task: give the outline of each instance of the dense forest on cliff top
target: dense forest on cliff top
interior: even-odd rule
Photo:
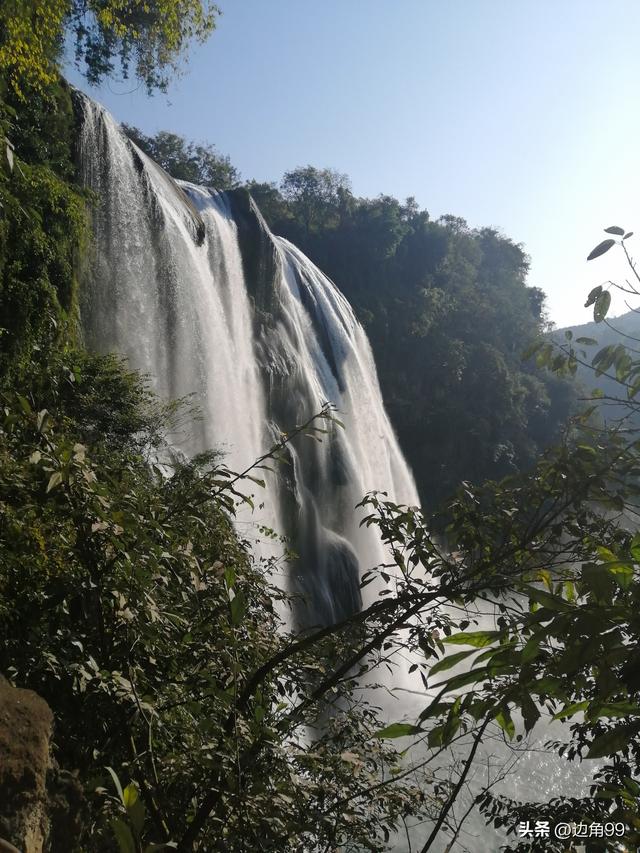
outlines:
[[[534,462],[530,471],[497,484],[467,485],[445,504],[452,549],[444,551],[421,512],[369,496],[367,523],[377,526],[394,559],[395,585],[389,594],[339,625],[292,637],[278,619],[273,603],[287,598],[233,528],[242,487],[214,453],[192,460],[172,460],[172,478],[152,462],[182,407],[155,399],[142,379],[114,358],[99,358],[83,350],[77,311],[82,264],[91,235],[91,197],[76,184],[75,123],[70,92],[58,74],[62,36],[72,37],[93,81],[110,72],[119,56],[150,87],[161,84],[190,34],[205,37],[215,22],[196,0],[135,4],[32,1],[0,7],[0,317],[0,671],[17,687],[37,690],[54,714],[53,765],[38,791],[23,794],[26,776],[12,777],[15,742],[0,741],[13,760],[0,762],[0,836],[22,846],[30,807],[46,809],[42,831],[52,851],[231,851],[386,850],[415,825],[421,827],[416,849],[464,846],[460,831],[469,805],[458,800],[482,740],[522,748],[548,715],[573,722],[552,750],[591,769],[591,790],[542,804],[514,802],[488,778],[473,792],[472,804],[488,822],[509,833],[512,849],[564,851],[567,843],[543,836],[517,840],[516,824],[569,821],[588,828],[607,825],[628,848],[640,842],[638,627],[640,540],[618,518],[637,512],[638,442],[627,432],[606,433],[583,417],[561,443],[533,462],[535,454],[557,431],[570,404],[562,381],[537,374],[519,360],[526,339],[545,329],[541,293],[526,288],[524,252],[492,230],[474,231],[450,216],[434,223],[410,201],[354,199],[344,178],[316,169],[295,170],[278,187],[249,185],[271,225],[306,249],[348,295],[369,331],[393,419],[427,495],[451,490],[461,478],[479,479]],[[382,669],[408,657],[425,690],[413,719],[389,721],[362,695],[354,673],[377,680]],[[571,376],[580,357],[569,337],[560,346],[543,337],[537,344],[537,364]],[[624,346],[610,360],[628,408],[634,410],[640,364]],[[590,833],[593,850],[620,849],[617,841]],[[491,630],[475,616],[489,601],[493,611]],[[218,174],[235,183],[230,162]],[[594,296],[600,320],[609,304]],[[385,578],[388,565],[370,570]],[[447,672],[465,659],[468,668]]]

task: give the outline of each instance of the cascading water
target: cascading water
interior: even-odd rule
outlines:
[[[80,310],[86,343],[95,350],[125,354],[131,366],[150,376],[155,390],[167,400],[193,395],[202,415],[173,445],[188,455],[219,447],[231,469],[243,470],[271,446],[279,433],[307,420],[328,401],[337,405],[346,429],[332,428],[321,444],[301,436],[288,445],[290,464],[268,479],[263,511],[237,519],[246,539],[259,522],[286,534],[299,558],[290,585],[304,603],[294,617],[300,625],[326,624],[344,617],[360,608],[360,573],[385,561],[385,553],[374,528],[361,528],[355,506],[368,490],[385,490],[398,503],[418,504],[416,488],[385,413],[369,343],[348,302],[328,279],[293,245],[271,234],[251,199],[243,192],[222,193],[173,180],[129,141],[104,108],[77,92],[76,106],[81,118],[80,159],[84,183],[96,192],[94,249]],[[568,767],[533,755],[525,772],[509,783],[523,799],[567,791]],[[502,841],[476,821],[471,828],[475,853],[496,850]],[[403,712],[412,718],[423,705],[424,696],[413,709],[409,695]],[[424,832],[418,828],[412,834],[417,845]]]
[[[84,183],[98,193],[94,256],[81,312],[86,342],[96,350],[123,353],[133,367],[149,375],[160,396],[177,399],[192,393],[203,414],[188,436],[175,442],[187,454],[220,447],[230,468],[243,470],[273,443],[275,435],[307,420],[327,402],[337,405],[346,429],[332,428],[321,444],[303,436],[289,444],[290,467],[269,480],[264,502],[271,514],[257,518],[287,535],[299,557],[292,585],[304,603],[296,617],[302,624],[327,624],[360,608],[359,571],[381,563],[385,555],[374,528],[360,528],[355,506],[367,491],[380,488],[401,503],[418,504],[416,488],[385,413],[369,343],[348,302],[333,285],[301,252],[285,240],[273,236],[246,193],[221,194],[192,184],[175,182],[128,140],[110,116],[96,103],[78,94],[76,100],[82,115],[80,154]]]

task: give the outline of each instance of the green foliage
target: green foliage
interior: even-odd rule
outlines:
[[[84,212],[79,194],[70,189],[45,167],[29,167],[25,165],[15,170],[11,188],[0,187],[1,201],[7,217],[0,226],[0,255],[2,259],[2,287],[0,298],[3,326],[0,344],[4,363],[30,357],[34,347],[48,346],[58,335],[57,324],[72,322],[74,318],[73,254],[83,232]]]
[[[615,243],[615,239],[608,238],[596,246],[590,253],[587,258],[587,260],[592,260],[602,255],[608,251]]]
[[[340,209],[347,201],[350,195],[350,183],[347,176],[330,169],[318,169],[307,165],[285,173],[281,183],[281,191],[295,218],[302,223],[307,233],[327,225],[327,220],[331,221],[337,213],[339,217]]]
[[[288,207],[279,190],[275,183],[259,182],[253,180],[246,183],[245,186],[256,203],[263,217],[270,223],[282,221],[288,215]]]
[[[633,507],[637,499],[640,445],[618,433],[600,434],[594,442],[585,421],[583,435],[570,444],[547,454],[530,474],[473,489],[467,484],[447,510],[450,553],[438,551],[428,534],[433,525],[414,509],[396,506],[376,495],[364,501],[371,511],[366,523],[377,524],[395,556],[398,570],[408,579],[408,565],[428,565],[430,584],[439,584],[443,601],[455,601],[458,616],[446,623],[437,646],[442,653],[446,644],[473,646],[472,650],[446,655],[434,664],[435,648],[417,633],[408,644],[415,659],[420,647],[427,659],[419,665],[430,693],[414,729],[390,726],[389,736],[425,731],[430,748],[448,744],[461,732],[481,738],[497,727],[507,740],[526,748],[526,738],[546,715],[572,722],[565,741],[546,745],[570,761],[604,759],[594,764],[591,791],[580,799],[561,798],[550,802],[520,803],[492,792],[490,784],[475,799],[488,821],[512,834],[520,820],[620,822],[626,827],[623,842],[634,848],[640,840],[640,799],[630,785],[640,770],[640,683],[636,650],[640,644],[640,537],[627,531],[611,508]],[[420,575],[414,575],[411,584],[415,602],[421,593]],[[466,668],[451,675],[445,672],[459,663]],[[545,839],[544,850],[564,850]]]
[[[12,90],[23,102],[28,100],[28,88],[43,92],[56,82],[58,75],[58,62],[65,36],[70,36],[75,47],[76,61],[92,85],[114,74],[118,63],[124,78],[128,77],[130,72],[151,91],[166,88],[170,75],[177,73],[179,60],[192,40],[204,41],[214,29],[218,8],[203,0],[45,0],[6,0],[0,11],[0,73],[5,74]]]
[[[215,27],[218,8],[207,0],[96,0],[71,0],[67,14],[67,26],[74,35],[77,63],[83,65],[89,83],[98,84],[103,78],[114,75],[117,60],[125,80],[133,67],[135,77],[145,85],[149,92],[155,89],[165,90],[170,78],[179,70],[179,60],[184,56],[190,41],[205,41]]]
[[[626,242],[633,235],[618,226],[612,226],[604,231],[623,237],[618,243],[624,254],[632,277],[622,285],[610,281],[605,290],[601,284],[591,290],[584,307],[594,306],[594,323],[564,331],[564,340],[557,334],[538,339],[529,349],[527,356],[535,355],[538,366],[548,368],[557,375],[575,375],[584,390],[586,399],[594,403],[592,410],[609,423],[625,427],[640,425],[640,411],[636,399],[640,386],[640,364],[634,344],[639,340],[640,326],[636,310],[612,320],[606,319],[611,303],[611,292],[616,289],[632,296],[640,296],[640,279]],[[588,257],[592,259],[599,256],[594,250]],[[607,250],[617,241],[607,241]]]
[[[239,184],[240,175],[230,161],[229,157],[218,154],[213,146],[189,143],[182,137],[166,131],[161,131],[153,137],[148,137],[136,128],[125,125],[123,129],[135,144],[176,179],[188,181],[199,185],[210,186],[218,190],[227,190],[235,187]]]
[[[57,84],[45,96],[36,92],[26,105],[12,98],[0,103],[0,130],[10,138],[15,149],[12,168],[0,167],[0,317],[0,383],[19,373],[32,360],[47,360],[54,346],[74,335],[77,293],[75,278],[77,255],[85,237],[85,198],[68,180],[72,170],[72,114],[69,92]],[[51,134],[45,139],[43,131],[45,125]]]
[[[62,766],[76,768],[87,789],[95,827],[84,840],[85,849],[102,849],[114,833],[121,850],[159,849],[148,845],[199,841],[199,850],[216,849],[213,839],[223,839],[225,850],[262,849],[304,851],[321,845],[380,851],[402,815],[426,814],[437,805],[412,783],[399,778],[371,797],[399,756],[379,735],[382,717],[357,691],[353,667],[343,667],[362,637],[343,626],[300,639],[288,635],[274,611],[274,603],[286,597],[268,581],[277,565],[255,561],[232,527],[235,505],[242,497],[242,481],[210,453],[189,462],[173,458],[161,437],[175,427],[176,407],[159,407],[142,380],[113,361],[70,351],[53,361],[46,375],[40,367],[20,390],[4,393],[0,432],[0,668],[16,683],[36,690],[50,703],[56,718],[56,757]],[[382,627],[377,618],[365,630],[365,640]],[[323,717],[322,729],[308,734]]]
[[[365,503],[373,508],[366,522],[378,525],[403,574],[409,564],[428,566],[430,579],[438,580],[445,600],[454,602],[461,621],[450,620],[438,645],[444,654],[445,644],[473,646],[472,650],[443,656],[435,665],[424,664],[424,682],[433,692],[417,721],[421,730],[435,722],[428,735],[429,746],[450,742],[453,733],[463,730],[484,738],[483,726],[498,727],[507,743],[518,742],[521,750],[544,716],[567,721],[564,738],[546,746],[569,761],[594,762],[590,789],[578,798],[560,797],[547,802],[521,803],[486,788],[474,800],[488,821],[512,836],[519,821],[617,824],[619,844],[633,850],[640,842],[640,791],[634,779],[640,771],[640,684],[637,649],[640,645],[640,536],[635,532],[640,479],[640,443],[633,423],[639,415],[631,384],[639,368],[635,353],[622,341],[602,347],[591,360],[593,370],[627,388],[627,395],[618,397],[620,420],[608,431],[592,421],[593,407],[577,418],[567,443],[545,455],[531,473],[474,489],[466,483],[444,513],[450,553],[439,552],[430,541],[428,531],[434,527],[416,511],[370,496]],[[574,349],[574,333],[568,329],[563,339],[540,340],[532,349],[541,365],[560,372],[570,371],[584,353]],[[546,839],[508,846],[507,850],[566,850],[565,842]],[[431,681],[460,663],[465,670]],[[576,346],[594,346],[594,339],[578,337]],[[603,289],[594,290],[588,300],[596,306]],[[433,653],[420,641],[416,642],[429,659]],[[636,284],[625,283],[626,290],[639,295]],[[635,268],[625,245],[621,242],[635,277]],[[607,232],[625,235],[616,225]]]
[[[68,13],[70,6],[69,0],[6,0],[0,8],[0,60],[1,96],[8,88],[21,101],[28,102],[30,90],[44,94],[58,79],[57,61],[61,47],[65,17]]]

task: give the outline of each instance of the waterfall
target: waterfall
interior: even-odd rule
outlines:
[[[336,405],[345,429],[331,423],[321,443],[308,436],[298,436],[287,446],[288,463],[267,479],[265,494],[255,497],[267,509],[239,517],[239,525],[266,524],[285,534],[298,557],[288,583],[302,602],[294,618],[298,625],[328,624],[361,608],[359,580],[362,572],[384,561],[384,552],[375,528],[359,527],[361,516],[354,508],[368,490],[384,490],[398,503],[418,504],[416,488],[385,412],[369,343],[347,300],[324,274],[294,246],[270,232],[252,200],[243,190],[226,193],[173,180],[129,141],[108,113],[96,103],[77,93],[76,105],[81,121],[79,147],[83,183],[96,192],[94,244],[81,306],[81,322],[87,345],[95,351],[122,353],[131,366],[150,376],[154,388],[163,399],[192,396],[202,412],[188,434],[175,439],[176,448],[188,455],[219,447],[229,468],[242,471],[283,433],[320,411],[327,401]]]
[[[166,400],[192,395],[202,414],[185,433],[171,438],[174,448],[188,455],[219,447],[229,468],[243,471],[284,432],[305,421],[329,401],[337,406],[345,429],[330,425],[321,443],[302,435],[287,445],[288,463],[266,478],[266,493],[254,496],[264,508],[238,514],[240,535],[259,544],[258,526],[264,524],[286,535],[297,558],[286,584],[301,600],[291,627],[325,624],[346,617],[361,607],[360,574],[387,559],[375,528],[359,527],[361,514],[354,508],[368,490],[383,490],[397,503],[418,504],[416,489],[385,412],[369,343],[347,300],[334,285],[297,247],[271,233],[252,200],[243,190],[225,193],[173,180],[130,142],[105,109],[78,93],[75,99],[81,125],[79,144],[82,179],[98,196],[93,210],[95,239],[82,296],[81,321],[87,345],[95,351],[121,353],[133,367],[150,376],[154,389]],[[524,800],[579,791],[588,785],[588,775],[557,757],[532,752],[523,759],[519,770],[497,789]],[[491,853],[505,840],[478,817],[468,822],[474,852]],[[406,695],[389,710],[390,719],[414,718],[424,705],[424,696]],[[509,751],[490,741],[480,751],[473,776],[481,778],[490,760],[502,764]],[[416,846],[425,833],[418,825],[410,830]],[[538,735],[540,741],[563,732],[558,723],[554,730]],[[373,583],[365,589],[370,601],[379,591]],[[406,851],[405,840],[397,838],[395,850]],[[400,686],[419,686],[399,676]]]

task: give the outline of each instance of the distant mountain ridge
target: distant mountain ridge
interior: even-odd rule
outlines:
[[[640,352],[640,312],[630,311],[615,318],[611,318],[599,323],[593,322],[553,330],[552,335],[556,341],[566,343],[566,332],[570,331],[573,335],[572,342],[582,363],[577,363],[576,380],[588,393],[599,388],[606,397],[626,398],[626,388],[612,377],[613,369],[606,371],[607,375],[596,376],[595,370],[589,366],[597,353],[605,346],[622,344]],[[622,414],[619,404],[604,402],[601,410],[605,419],[615,419]],[[581,344],[577,342],[582,337],[598,342],[591,344]],[[640,422],[634,419],[635,424],[640,427]]]
[[[597,338],[599,345],[603,346],[614,342],[620,342],[619,337],[604,321],[600,323],[592,321],[584,324],[568,326],[553,330],[556,333],[563,333],[568,330],[572,331],[574,337],[588,337]],[[608,318],[608,322],[623,333],[634,336],[640,339],[640,313],[631,311],[614,318]]]

